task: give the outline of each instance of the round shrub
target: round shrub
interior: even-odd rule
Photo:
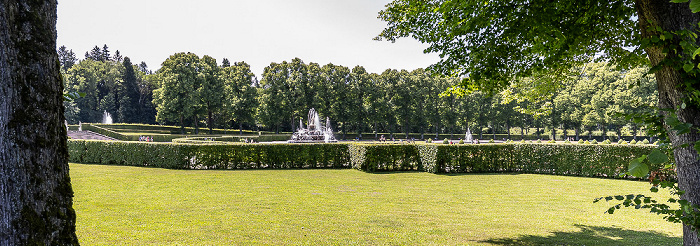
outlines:
[[[603,141],[602,144],[606,144],[607,145],[611,144],[611,141],[608,139],[607,139]]]
[[[521,139],[520,143],[525,143],[527,142],[523,139]]]
[[[594,139],[589,143],[596,145],[594,144],[598,144],[597,140],[595,139]]]
[[[446,137],[443,141],[443,144],[449,144],[449,141]]]
[[[585,140],[583,144],[590,145],[588,144],[592,144],[587,140]]]
[[[563,142],[566,144],[571,144],[571,142],[567,139]]]
[[[489,143],[495,143],[495,142],[492,138],[491,140],[490,138]]]
[[[431,138],[427,138],[426,143],[432,143],[432,139]]]
[[[625,141],[626,140],[621,139],[618,141],[618,145],[619,144],[625,145],[629,143]]]
[[[645,138],[642,142],[642,144],[649,144],[650,143],[649,140]]]
[[[582,139],[581,138],[578,142],[578,144],[584,144],[584,140]]]
[[[539,139],[538,138],[537,143],[542,143],[541,139]]]
[[[637,144],[637,141],[633,139],[633,140],[630,141],[629,144]]]
[[[460,139],[459,144],[464,144],[464,140]]]

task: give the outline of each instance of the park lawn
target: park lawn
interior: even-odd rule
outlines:
[[[372,174],[350,169],[272,170],[175,170],[118,166],[70,164],[72,183],[75,194],[74,205],[77,216],[77,234],[82,245],[367,245],[654,245],[681,245],[682,226],[663,221],[661,217],[642,210],[624,209],[612,215],[602,213],[613,203],[592,203],[594,198],[606,195],[637,193],[648,193],[649,183],[636,181],[525,174],[487,174],[441,175],[419,172],[405,172]]]

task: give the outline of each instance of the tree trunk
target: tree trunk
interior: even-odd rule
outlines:
[[[657,24],[665,31],[676,31],[686,29],[694,29],[700,19],[699,14],[692,14],[687,4],[677,4],[666,1],[642,0],[637,0],[635,5],[637,9],[642,37],[650,37],[657,34],[649,31],[650,22]],[[694,130],[687,134],[678,135],[666,125],[673,146],[678,146],[687,143],[691,143],[689,147],[683,148],[676,148],[674,152],[679,188],[687,193],[680,197],[696,205],[700,205],[700,164],[698,153],[693,148],[692,142],[700,141],[700,133]],[[669,67],[664,67],[655,73],[657,81],[659,98],[659,108],[674,109],[678,108],[688,97],[687,93],[683,90],[683,77],[690,77],[681,70],[676,70]],[[700,126],[700,109],[696,103],[688,105],[685,109],[679,109],[676,113],[680,121],[690,123],[696,127]],[[662,51],[663,47],[657,47],[649,46],[645,50],[653,66],[658,64],[665,58],[675,59],[674,54],[670,53],[666,56]],[[693,231],[690,226],[683,225],[684,245],[700,245],[697,232]],[[667,112],[662,112],[667,115]]]
[[[78,241],[75,232],[76,214],[72,207],[73,192],[70,181],[68,164],[67,133],[64,125],[63,90],[58,58],[56,51],[56,1],[28,1],[4,0],[0,5],[0,245],[77,245]]]
[[[212,133],[213,135],[213,127],[212,122],[213,124],[212,118],[213,114],[212,110],[208,110],[208,116],[207,123],[209,131],[210,136]]]
[[[239,136],[242,136],[242,121],[239,121]]]
[[[377,123],[375,120],[374,125],[374,130],[375,140],[378,140],[378,134]]]
[[[181,134],[185,134],[184,123],[184,116],[182,115],[181,114],[179,118],[180,124],[180,128]]]

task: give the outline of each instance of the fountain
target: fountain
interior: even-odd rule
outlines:
[[[473,137],[471,133],[469,127],[465,135],[465,143],[472,143],[473,141]]]
[[[337,142],[334,136],[331,128],[330,119],[327,117],[325,126],[321,124],[320,118],[318,114],[314,108],[309,110],[307,123],[307,127],[305,128],[300,118],[299,127],[295,133],[293,133],[292,138],[287,142],[292,143],[299,143],[322,142]]]
[[[105,124],[112,124],[113,122],[112,117],[110,113],[106,111],[104,111],[102,123]]]

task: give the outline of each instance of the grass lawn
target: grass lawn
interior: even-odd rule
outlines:
[[[82,245],[309,245],[681,245],[681,225],[668,223],[644,210],[624,209],[612,215],[602,213],[613,203],[591,203],[594,198],[606,195],[634,193],[648,193],[649,183],[635,181],[524,174],[494,174],[438,175],[420,172],[370,174],[355,170],[243,170],[225,171],[203,170],[175,170],[114,166],[70,164],[74,192],[74,205],[77,215],[77,234]]]

